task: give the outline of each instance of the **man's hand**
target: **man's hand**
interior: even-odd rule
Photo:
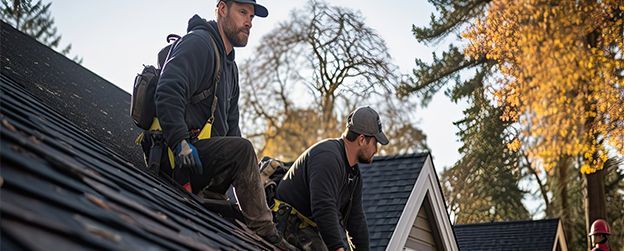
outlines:
[[[201,161],[199,157],[198,151],[195,146],[185,140],[178,144],[174,150],[175,152],[175,162],[176,168],[188,168],[192,174],[201,175],[203,172],[203,167]]]

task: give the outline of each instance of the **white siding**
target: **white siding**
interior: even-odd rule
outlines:
[[[406,250],[422,250],[426,251],[433,250],[437,250],[436,245],[432,232],[431,225],[428,218],[427,214],[423,206],[422,206],[419,211],[416,219],[414,223],[411,228],[410,233],[405,246]]]

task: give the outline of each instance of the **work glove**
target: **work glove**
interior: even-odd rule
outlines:
[[[197,175],[202,175],[203,171],[203,167],[200,159],[198,151],[195,146],[183,139],[174,149],[175,157],[175,164],[176,168],[188,169],[192,174]]]

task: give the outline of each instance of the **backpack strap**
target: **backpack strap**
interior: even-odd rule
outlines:
[[[166,39],[170,46],[167,54],[163,61],[161,66],[158,67],[160,67],[164,66],[164,65],[170,57],[173,50],[176,45],[181,41],[181,37],[179,35],[175,34],[169,34]],[[161,64],[161,62],[158,63]]]
[[[213,101],[211,105],[211,115],[210,119],[214,119],[214,113],[216,109],[217,101],[216,91],[219,84],[220,79],[221,75],[221,56],[219,52],[218,53],[218,48],[215,41],[213,37],[209,35],[209,40],[214,50],[215,62],[215,69],[213,73],[213,79],[212,83],[214,84],[214,88],[212,88],[212,94],[210,87],[191,97],[191,103],[197,103],[213,95]]]
[[[218,48],[215,41],[213,37],[209,33],[209,40],[213,48],[214,53],[215,57],[215,68],[213,72],[213,83],[212,94],[213,98],[211,106],[211,114],[207,121],[204,125],[197,137],[197,139],[201,140],[210,138],[212,130],[212,125],[214,121],[214,117],[216,109],[218,104],[217,89],[218,89],[221,75],[221,62],[220,53],[218,52]],[[193,96],[191,101],[195,103],[194,100],[200,101],[208,97],[208,93],[211,88],[209,88]]]

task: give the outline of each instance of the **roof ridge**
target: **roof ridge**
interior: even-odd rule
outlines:
[[[383,160],[400,159],[411,158],[420,157],[424,157],[430,155],[430,153],[429,151],[426,151],[422,152],[406,153],[391,155],[384,155],[376,156],[374,157],[374,161],[377,160]]]
[[[548,218],[550,219],[530,220],[519,220],[507,221],[487,222],[472,223],[462,224],[457,224],[453,225],[454,228],[459,227],[470,226],[491,225],[502,225],[506,224],[527,223],[545,222],[552,221],[558,221],[561,219],[557,218]]]

